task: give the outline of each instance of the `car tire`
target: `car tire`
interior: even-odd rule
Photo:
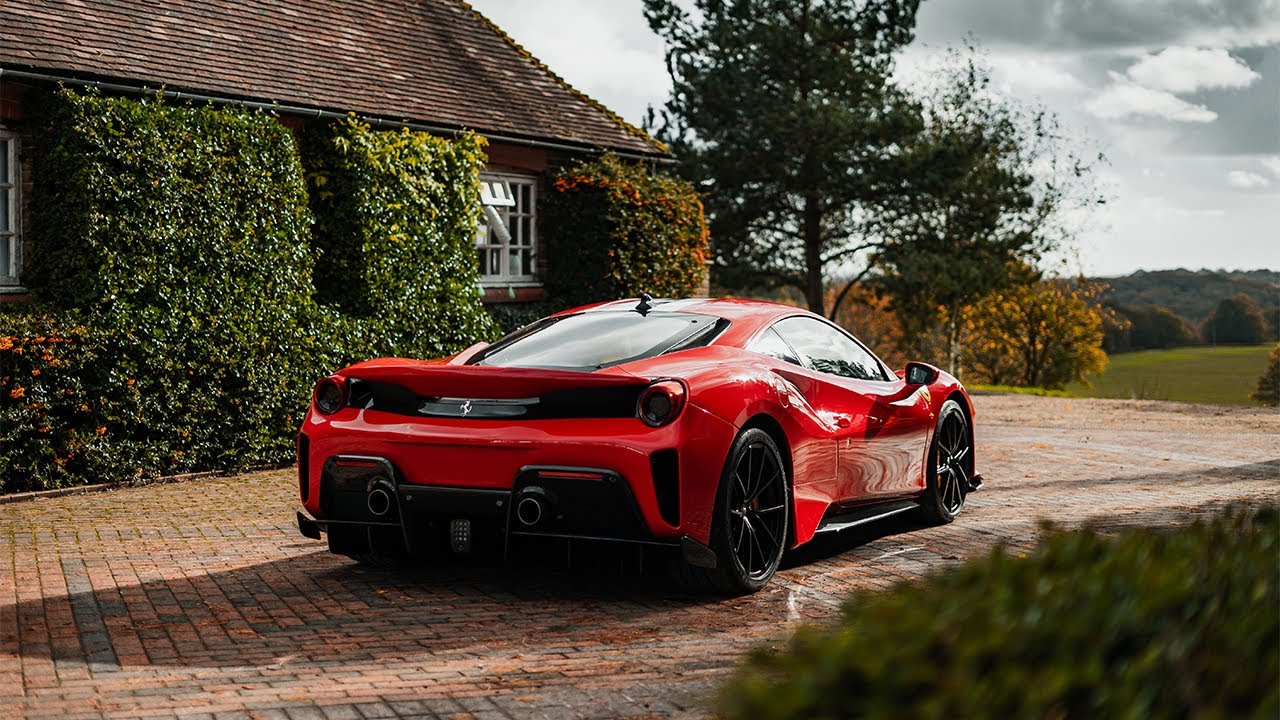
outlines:
[[[966,414],[955,400],[947,400],[939,411],[926,465],[926,490],[920,501],[919,519],[932,524],[950,524],[963,510],[973,474],[973,451],[972,436]]]
[[[791,498],[785,463],[772,437],[761,429],[751,428],[740,433],[732,445],[723,468],[713,511],[710,548],[716,557],[716,567],[712,569],[691,566],[682,561],[678,562],[677,577],[689,590],[732,595],[753,593],[764,587],[775,574],[787,545],[791,508]]]

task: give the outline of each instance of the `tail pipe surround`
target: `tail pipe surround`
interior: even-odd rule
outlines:
[[[396,489],[388,479],[379,479],[372,484],[367,497],[367,508],[371,515],[381,518],[386,516],[392,509]]]
[[[520,526],[526,529],[534,529],[544,525],[554,517],[554,500],[551,494],[543,488],[538,486],[529,486],[520,491],[515,502],[515,517]]]

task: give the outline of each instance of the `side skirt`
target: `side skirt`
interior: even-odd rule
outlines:
[[[815,534],[835,532],[862,525],[886,518],[916,509],[919,505],[913,500],[899,500],[860,508],[847,512],[825,518],[815,530]]]

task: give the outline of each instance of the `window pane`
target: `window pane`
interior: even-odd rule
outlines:
[[[858,344],[833,327],[812,318],[798,317],[781,321],[774,326],[781,336],[797,351],[808,366],[817,371],[850,378],[882,381],[887,379],[872,356]]]
[[[801,366],[800,361],[773,328],[769,328],[752,342],[747,349],[759,353]]]
[[[590,370],[657,355],[698,331],[715,325],[715,317],[686,313],[650,313],[646,316],[629,312],[590,312],[551,320],[507,343],[500,341],[476,363],[483,365],[514,366]]]

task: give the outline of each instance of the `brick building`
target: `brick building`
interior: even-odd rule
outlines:
[[[353,114],[376,127],[403,127],[443,134],[470,129],[489,139],[489,165],[484,175],[487,228],[478,228],[477,253],[487,302],[539,299],[542,281],[555,267],[538,232],[537,209],[549,169],[608,150],[622,157],[659,164],[671,162],[661,144],[569,85],[463,0],[256,0],[252,2],[207,3],[188,0],[6,0],[0,6],[0,299],[22,299],[23,255],[40,240],[30,235],[31,156],[23,149],[33,141],[22,112],[34,93],[49,92],[60,84],[96,87],[108,93],[138,94],[159,91],[172,98],[269,108],[293,129]]]

